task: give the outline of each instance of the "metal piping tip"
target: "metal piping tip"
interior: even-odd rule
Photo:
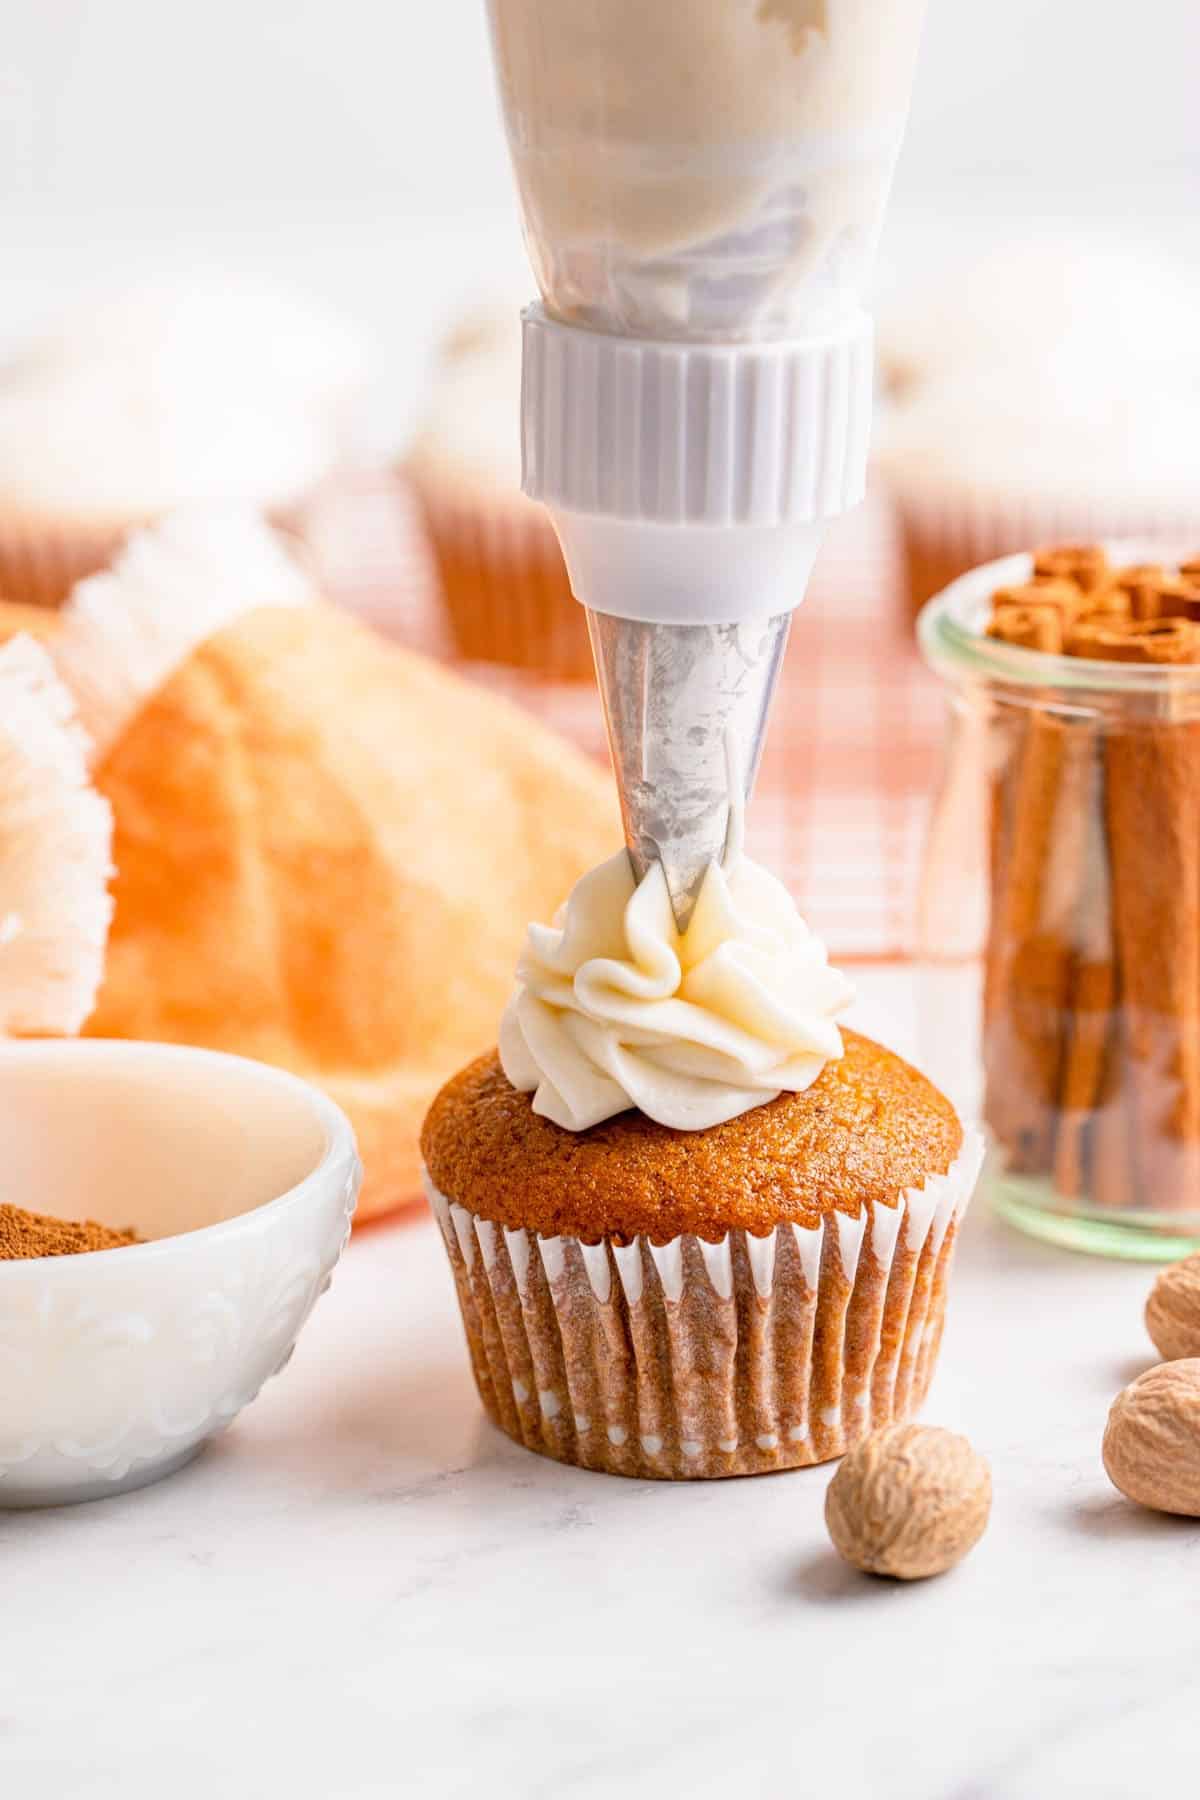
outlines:
[[[764,742],[769,711],[787,641],[791,612],[735,625],[652,625],[587,610],[588,621],[629,853],[639,880],[655,861],[663,866],[678,928],[686,931],[706,869],[725,853],[730,817],[730,745],[747,801],[752,793]]]

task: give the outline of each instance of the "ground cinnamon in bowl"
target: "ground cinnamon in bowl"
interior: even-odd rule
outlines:
[[[72,1222],[29,1212],[10,1204],[0,1204],[0,1261],[71,1255],[131,1246],[143,1241],[133,1230],[116,1230],[92,1221]]]

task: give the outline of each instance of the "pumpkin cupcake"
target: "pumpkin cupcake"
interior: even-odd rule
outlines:
[[[0,596],[9,601],[48,607],[62,606],[77,582],[106,568],[134,533],[180,508],[233,505],[261,509],[292,532],[304,532],[313,498],[354,450],[367,355],[356,330],[303,299],[244,278],[171,276],[96,298],[0,362]]]
[[[555,928],[532,927],[497,1051],[473,1062],[440,1091],[421,1138],[428,1193],[449,1253],[480,1397],[492,1420],[519,1443],[564,1462],[630,1476],[674,1479],[758,1473],[819,1462],[840,1454],[874,1427],[909,1417],[925,1397],[940,1341],[957,1222],[973,1190],[982,1151],[946,1099],[898,1056],[834,1023],[851,994],[774,880],[746,860],[710,869],[687,932],[677,933],[661,869],[636,886],[624,852],[579,883]]]
[[[573,597],[558,539],[545,508],[521,493],[520,442],[516,425],[521,365],[519,317],[516,307],[468,319],[442,347],[426,417],[406,466],[426,524],[438,571],[447,622],[457,654],[464,660],[502,664],[565,681],[591,681],[593,669],[585,612]]]
[[[1137,537],[1167,544],[1192,541],[1200,529],[1193,448],[1200,417],[1200,362],[1194,352],[1195,285],[1189,268],[1141,248],[1042,233],[957,260],[913,286],[906,305],[885,309],[879,333],[887,399],[875,456],[896,504],[913,613],[967,571],[1033,544]]]

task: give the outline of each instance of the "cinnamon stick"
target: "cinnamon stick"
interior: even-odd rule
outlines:
[[[1067,1004],[1067,1019],[1053,1168],[1055,1189],[1064,1199],[1080,1199],[1093,1184],[1102,1148],[1110,1158],[1122,1155],[1123,1127],[1116,1117],[1118,1106],[1113,1018],[1116,1004],[1117,977],[1111,915],[1111,871],[1103,812],[1104,772],[1102,742],[1095,728],[1080,727],[1081,734],[1087,729],[1089,755],[1085,787],[1079,796],[1080,876],[1071,931],[1073,956]],[[1112,1110],[1106,1147],[1100,1144],[1096,1121],[1102,1103]]]
[[[1122,595],[1128,604],[1125,609],[1129,617],[1139,621],[1147,621],[1158,617],[1160,609],[1159,590],[1168,577],[1165,568],[1160,565],[1132,565],[1116,571],[1107,592],[1112,595]]]
[[[1194,663],[1200,658],[1200,632],[1192,621],[1179,618],[1142,620],[1132,619],[1081,620],[1068,635],[1066,647],[1069,654],[1092,659],[1160,666]]]
[[[1108,731],[1106,754],[1106,819],[1110,848],[1114,933],[1121,970],[1121,1027],[1137,1190],[1144,1204],[1159,1212],[1200,1208],[1200,724],[1180,716],[1173,699],[1149,696],[1129,701],[1142,707],[1142,715]],[[1200,664],[1200,625],[1185,619],[1166,619],[1111,635],[1104,651],[1116,660],[1154,666]]]
[[[1111,569],[1107,554],[1102,546],[1094,544],[1069,544],[1044,547],[1034,552],[1033,563],[1034,576],[1065,579],[1075,584],[1086,596],[1108,585]]]
[[[1159,618],[1183,618],[1195,622],[1200,622],[1200,570],[1196,575],[1189,577],[1182,575],[1167,578],[1161,583],[1156,596]]]
[[[1023,646],[1054,653],[1060,653],[1066,633],[1083,611],[1087,599],[1081,589],[1070,580],[1048,577],[1036,577],[1028,583],[1002,588],[993,596],[993,613],[989,634]]]
[[[1128,706],[1143,706],[1143,718],[1104,726],[1052,707],[1032,707],[992,791],[993,907],[986,968],[984,1038],[988,1117],[1019,1172],[1052,1174],[1059,1195],[1125,1210],[1135,1194],[1147,1206],[1164,1211],[1200,1208],[1200,726],[1154,696],[1129,696]],[[1161,668],[1200,663],[1200,557],[1176,576],[1155,565],[1113,570],[1086,545],[1039,552],[1034,582],[996,594],[990,635],[1034,649]]]
[[[1101,621],[1107,618],[1129,618],[1132,614],[1132,605],[1129,590],[1115,580],[1111,585],[1089,594],[1086,598],[1086,610],[1080,617],[1080,623]]]
[[[992,807],[992,906],[985,977],[984,1037],[985,1107],[989,1122],[1008,1152],[1009,1167],[1016,1173],[1037,1174],[1049,1170],[1056,1130],[1072,959],[1064,923],[1072,914],[1076,886],[1074,823],[1082,816],[1080,788],[1092,744],[1073,719],[1050,706],[1022,709],[1012,729],[1010,754],[994,776]],[[1022,604],[1010,590],[999,596],[990,631],[1006,642],[1041,648],[1061,648],[1064,617],[1076,607],[1075,599],[1059,610]]]
[[[1064,638],[1062,614],[1052,605],[1010,603],[998,608],[988,630],[988,635],[1020,647],[1053,654],[1061,654]]]
[[[1109,611],[1122,600],[1126,603],[1122,609],[1135,621],[1144,622],[1173,617],[1200,619],[1200,575],[1172,574],[1161,565],[1134,565],[1115,572],[1110,586],[1097,595],[1094,611]]]

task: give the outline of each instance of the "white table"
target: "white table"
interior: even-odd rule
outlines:
[[[821,1518],[828,1468],[763,1479],[689,1485],[628,1482],[561,1468],[514,1447],[483,1421],[472,1389],[443,1251],[429,1221],[374,1231],[354,1243],[287,1371],[225,1438],[173,1481],[122,1500],[44,1514],[0,1515],[0,1794],[7,1800],[367,1800],[400,1794],[562,1800],[823,1795],[890,1800],[1128,1800],[1198,1791],[1194,1725],[1200,1692],[1200,1525],[1141,1513],[1115,1495],[1099,1466],[1099,1442],[1110,1396],[1151,1360],[1139,1318],[1148,1272],[1058,1253],[1018,1238],[977,1210],[964,1232],[943,1359],[925,1417],[966,1431],[992,1461],[996,1501],[989,1535],[956,1573],[911,1587],[871,1582],[843,1567],[828,1545]],[[907,978],[882,970],[860,977],[866,1015],[912,1042]]]

